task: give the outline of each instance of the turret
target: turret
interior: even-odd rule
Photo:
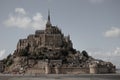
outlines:
[[[90,74],[97,74],[98,72],[98,65],[95,63],[91,63],[93,64],[89,64]]]
[[[45,74],[49,74],[50,72],[50,67],[48,63],[46,63],[45,70]]]

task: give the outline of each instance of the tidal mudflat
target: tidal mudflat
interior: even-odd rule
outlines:
[[[18,76],[11,75],[13,76],[8,75],[4,75],[0,76],[0,80],[120,80],[120,74],[74,74],[76,75],[70,74],[49,74],[47,75],[23,75],[25,76],[21,75],[16,75]]]

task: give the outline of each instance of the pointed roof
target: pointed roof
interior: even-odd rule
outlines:
[[[46,28],[48,25],[49,27],[52,26],[50,19],[50,10],[48,10],[48,19],[46,24]]]
[[[50,23],[50,10],[48,10],[48,20]]]

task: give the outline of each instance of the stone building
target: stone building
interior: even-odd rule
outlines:
[[[35,34],[31,34],[25,39],[20,39],[17,45],[17,47],[13,54],[5,59],[1,62],[0,63],[0,72],[8,73],[25,74],[72,74],[91,73],[114,73],[115,71],[115,67],[112,63],[99,60],[97,60],[88,55],[86,51],[80,52],[73,48],[73,45],[69,35],[68,36],[64,36],[64,35],[60,29],[56,26],[54,26],[51,24],[50,17],[50,13],[48,13],[48,21],[47,21],[45,30],[37,30],[36,29]],[[2,66],[5,65],[5,67]]]
[[[45,47],[51,49],[52,48],[53,50],[53,48],[57,49],[58,48],[62,48],[64,45],[65,42],[70,47],[72,48],[72,43],[69,36],[65,36],[64,38],[64,36],[61,32],[61,30],[56,26],[52,26],[50,19],[50,15],[48,15],[48,20],[46,24],[46,29],[44,30],[37,30],[35,33],[35,35],[30,35],[29,34],[28,39],[20,39],[20,40],[17,46],[17,49],[22,49],[27,47],[28,46],[35,46],[37,44],[39,48],[41,47]]]

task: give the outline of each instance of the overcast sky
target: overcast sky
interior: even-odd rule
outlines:
[[[85,50],[91,55],[96,58],[102,59],[106,61],[110,61],[114,63],[118,67],[120,67],[120,16],[120,0],[0,0],[0,59],[2,59],[8,55],[8,54],[13,53],[16,48],[17,43],[21,38],[25,38],[30,34],[34,34],[35,30],[38,29],[44,29],[46,24],[48,8],[50,9],[51,17],[51,21],[53,25],[57,25],[62,31],[65,35],[70,35],[75,49],[80,50],[80,51]]]

